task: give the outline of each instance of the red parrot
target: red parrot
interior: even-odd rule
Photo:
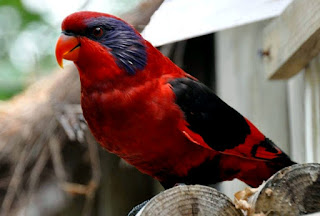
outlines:
[[[78,69],[81,85],[81,104],[84,116],[93,135],[102,147],[122,158],[142,172],[156,178],[166,189],[178,183],[207,185],[236,178],[255,188],[277,171],[287,166],[294,164],[287,155],[270,140],[263,135],[251,122],[216,96],[210,89],[193,77],[178,67],[148,42],[129,24],[117,17],[103,13],[83,11],[74,13],[65,18],[62,24],[62,33],[56,45],[56,55],[57,61],[61,67],[63,59],[72,60]]]

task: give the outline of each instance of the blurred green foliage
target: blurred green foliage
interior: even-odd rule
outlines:
[[[31,23],[36,22],[40,23],[44,23],[44,21],[41,16],[41,15],[34,12],[28,11],[24,6],[20,0],[0,0],[0,17],[3,18],[4,22],[0,22],[0,100],[8,99],[9,98],[22,90],[27,83],[27,74],[25,74],[13,65],[10,59],[10,50],[14,41],[15,41],[21,32]],[[14,20],[12,16],[16,16]],[[9,27],[13,26],[13,28]]]
[[[8,99],[22,90],[41,76],[50,72],[57,67],[54,54],[54,47],[57,39],[60,33],[60,22],[69,13],[79,10],[98,10],[105,9],[104,12],[118,15],[134,7],[140,0],[69,0],[12,0],[0,0],[0,100],[4,100]]]
[[[26,10],[25,6],[22,4],[21,0],[1,0],[0,2],[0,6],[10,6],[16,9],[19,13],[21,17],[21,25],[22,29],[24,27],[31,22],[36,21],[42,21],[42,19],[41,15],[30,11]]]

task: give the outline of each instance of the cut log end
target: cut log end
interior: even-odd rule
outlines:
[[[263,213],[269,215],[299,215],[312,213],[320,211],[320,164],[310,163],[312,164],[297,164],[283,169],[271,177],[265,184],[261,186],[259,192],[252,197],[252,202],[256,213]]]
[[[236,208],[230,199],[225,195],[210,187],[198,185],[192,185],[186,186],[177,186],[163,192],[151,199],[141,212],[141,216],[155,216],[153,215],[162,216],[179,216],[202,215],[208,215],[231,216],[243,216],[242,212]]]
[[[264,183],[257,189],[247,189],[236,194],[236,203],[237,207],[243,210],[249,215],[298,215],[314,213],[320,211],[320,164],[310,163],[312,164],[297,164],[283,169],[275,174]],[[235,207],[231,200],[225,195],[210,187],[198,185],[190,185],[188,186],[178,186],[165,191],[156,196],[148,202],[144,208],[140,211],[139,216],[149,216],[153,215],[162,216],[171,216],[175,215],[179,216],[202,215],[237,216],[244,216],[243,212]]]

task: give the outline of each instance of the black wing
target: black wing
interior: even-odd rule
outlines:
[[[226,151],[225,153],[253,159],[264,160],[279,161],[286,166],[294,164],[287,155],[270,140],[266,137],[239,113],[224,102],[217,96],[206,86],[200,82],[189,78],[180,78],[169,81],[176,96],[176,103],[184,113],[187,123],[186,127],[193,132],[199,134],[207,145],[214,150],[222,152]]]
[[[206,86],[200,82],[189,78],[180,78],[169,81],[176,96],[176,102],[184,113],[186,121],[189,123],[188,128],[201,136],[206,143],[213,149],[219,151],[223,151],[227,149],[231,149],[245,142],[245,139],[250,132],[250,128],[243,116],[224,102],[217,96]]]

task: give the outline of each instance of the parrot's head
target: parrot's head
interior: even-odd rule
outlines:
[[[146,47],[146,42],[134,28],[121,19],[111,15],[97,12],[82,11],[74,13],[65,18],[62,24],[62,33],[57,42],[56,47],[56,58],[58,63],[62,68],[64,59],[73,61],[78,68],[80,75],[85,73],[85,76],[98,79],[102,79],[114,77],[118,75],[130,76],[136,74],[136,71],[143,70],[146,65],[147,58]]]

